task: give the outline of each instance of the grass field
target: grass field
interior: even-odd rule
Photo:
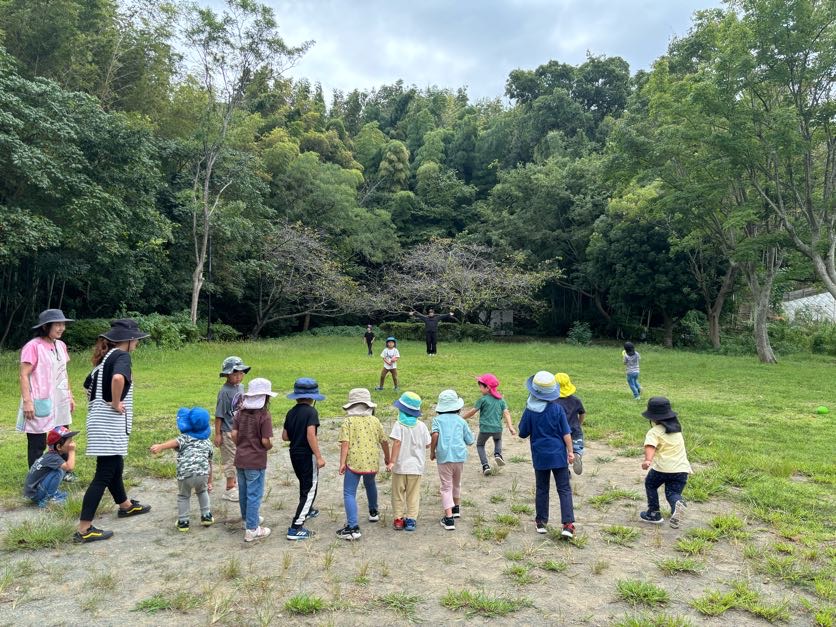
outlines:
[[[822,624],[833,623],[834,536],[836,516],[836,429],[836,359],[791,356],[772,366],[759,365],[752,359],[680,352],[641,346],[643,396],[668,395],[680,416],[691,460],[700,468],[690,479],[685,498],[695,504],[721,499],[732,502],[737,513],[732,521],[715,520],[705,529],[691,530],[678,539],[678,554],[665,555],[667,571],[695,575],[703,565],[692,562],[721,539],[743,537],[734,520],[751,519],[790,547],[784,552],[753,545],[745,550],[777,580],[811,590],[822,603],[809,611]],[[254,368],[248,377],[267,376],[281,394],[270,407],[278,423],[292,403],[284,398],[296,376],[315,376],[328,399],[317,404],[324,424],[339,415],[350,387],[375,387],[381,360],[366,357],[361,339],[305,338],[250,343],[193,345],[176,352],[144,347],[134,355],[136,421],[127,464],[132,480],[173,477],[173,457],[167,454],[155,460],[146,452],[149,444],[176,436],[174,414],[181,405],[201,405],[212,408],[221,379],[216,375],[223,357],[237,353]],[[645,404],[633,401],[626,383],[617,347],[580,347],[548,343],[510,344],[441,344],[439,357],[427,358],[420,343],[403,342],[400,366],[401,390],[413,390],[423,397],[428,411],[440,390],[454,387],[470,406],[479,393],[473,377],[488,370],[497,374],[516,423],[526,400],[525,379],[539,369],[569,372],[587,409],[586,437],[608,449],[594,459],[603,474],[620,460],[640,457],[647,421],[639,416]],[[19,494],[25,471],[25,439],[13,431],[18,399],[16,354],[0,354],[0,463],[5,471],[0,478],[0,502],[7,511],[24,507]],[[638,459],[631,459],[632,485],[604,490],[589,501],[592,508],[639,507],[644,500]],[[540,581],[551,571],[563,570],[567,563],[546,559],[547,564],[563,564],[559,570],[516,561],[508,561],[518,586]],[[629,551],[637,536],[628,528],[613,526],[603,531],[600,544],[610,551]],[[81,382],[89,369],[89,354],[73,353],[70,371],[77,398],[83,398]],[[716,589],[713,594],[760,620],[754,597],[737,594]],[[395,415],[390,403],[397,397],[388,379],[385,392],[373,392],[382,421]],[[501,504],[515,515],[531,513],[529,504],[510,501],[502,494],[486,495],[485,503]],[[508,529],[490,521],[473,529],[476,538],[506,536]],[[442,607],[474,607],[476,597],[461,600],[451,587]],[[615,594],[623,600],[644,592],[643,587],[625,580]],[[81,455],[77,470],[84,484],[92,475],[93,463]],[[607,577],[609,561],[601,559],[592,564],[594,574]],[[710,616],[710,599],[694,600],[696,611]],[[802,552],[817,552],[805,571],[799,565]],[[520,447],[518,458],[520,470],[531,469]],[[84,428],[84,407],[76,413],[75,426]],[[818,405],[829,405],[833,413],[816,415]],[[86,448],[81,433],[78,450]],[[300,612],[292,603],[285,611]],[[353,579],[368,579],[364,572]],[[0,604],[3,598],[0,572]]]

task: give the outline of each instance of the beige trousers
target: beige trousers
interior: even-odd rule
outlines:
[[[393,518],[405,518],[417,519],[420,505],[420,499],[421,475],[408,475],[392,473],[392,502]]]

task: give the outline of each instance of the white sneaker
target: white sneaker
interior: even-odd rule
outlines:
[[[265,538],[270,535],[271,531],[270,528],[260,526],[253,530],[245,530],[244,538],[245,542],[251,542],[255,540]]]
[[[227,501],[238,502],[239,500],[239,496],[238,487],[233,488],[225,491],[223,495],[222,494],[222,499]]]
[[[670,527],[675,529],[679,527],[684,520],[687,507],[684,501],[680,500],[675,503],[674,509],[669,519],[669,523]]]
[[[259,520],[258,522],[259,526],[263,524],[264,520],[264,518],[263,516],[259,516]],[[242,521],[242,527],[245,531],[246,529],[246,521]]]
[[[573,465],[573,469],[576,475],[581,475],[583,471],[583,463],[581,454],[575,454]]]

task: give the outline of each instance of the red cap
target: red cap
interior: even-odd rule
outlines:
[[[71,431],[64,426],[58,426],[48,432],[47,437],[47,443],[49,446],[53,446],[57,444],[61,441],[72,437],[78,434],[78,431]]]

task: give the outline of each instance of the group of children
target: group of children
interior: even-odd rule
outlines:
[[[436,464],[441,486],[442,516],[439,523],[446,530],[455,530],[455,519],[461,517],[461,484],[468,447],[475,442],[484,475],[492,473],[485,446],[492,439],[494,465],[505,466],[502,450],[503,421],[511,435],[517,435],[496,376],[487,372],[475,379],[481,394],[474,407],[462,413],[465,402],[452,388],[439,393],[430,430],[421,419],[422,400],[415,392],[405,391],[393,404],[399,415],[387,437],[375,412],[377,405],[366,388],[351,389],[338,439],[340,443],[339,474],[343,476],[343,498],[347,521],[337,532],[339,539],[354,540],[361,538],[356,493],[361,479],[368,499],[368,522],[379,522],[377,482],[381,449],[385,467],[391,474],[391,501],[394,530],[415,531],[420,507],[421,478],[426,468],[426,449]],[[250,369],[238,356],[225,358],[219,376],[226,378],[217,396],[214,443],[220,450],[225,482],[224,499],[239,502],[246,543],[266,537],[271,533],[259,512],[265,485],[268,452],[273,446],[273,430],[269,404],[276,395],[268,379],[255,378],[245,390],[242,381]],[[551,477],[555,480],[561,508],[562,537],[573,538],[575,530],[569,467],[579,476],[583,471],[585,409],[568,374],[539,371],[525,382],[529,395],[518,427],[519,437],[529,439],[535,475],[536,532],[547,533]],[[640,513],[641,520],[657,525],[662,522],[657,489],[663,485],[671,509],[670,526],[678,528],[686,510],[682,495],[690,469],[678,418],[665,397],[652,397],[642,415],[653,423],[645,438],[647,510]],[[289,444],[289,459],[299,483],[299,501],[286,533],[287,540],[305,540],[313,535],[304,523],[320,514],[314,506],[321,470],[325,465],[317,437],[319,418],[314,402],[324,399],[314,378],[299,378],[288,398],[297,401],[286,415],[280,437]],[[189,504],[192,491],[197,495],[203,527],[214,523],[210,502],[213,451],[209,412],[202,408],[181,408],[177,415],[178,437],[149,447],[153,455],[168,449],[177,449],[178,531],[190,531]],[[48,434],[48,451],[31,466],[23,494],[42,507],[50,501],[66,501],[66,494],[58,490],[63,474],[74,469],[76,432],[59,426]],[[625,344],[624,364],[638,372],[638,352]],[[395,371],[398,358],[395,339],[387,338],[388,363]],[[466,420],[479,413],[479,435],[475,437]]]

